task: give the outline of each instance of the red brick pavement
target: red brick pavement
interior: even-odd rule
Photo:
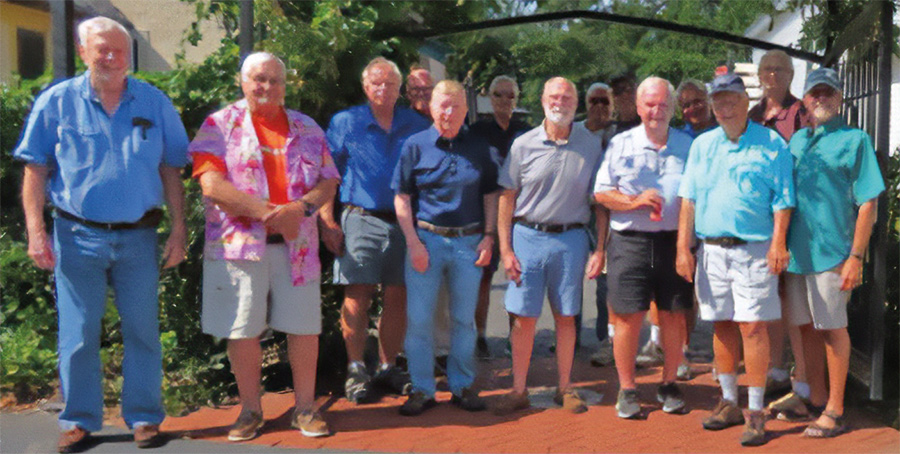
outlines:
[[[612,452],[730,452],[742,449],[738,441],[743,428],[736,427],[717,432],[703,431],[701,421],[716,403],[719,392],[709,373],[709,365],[694,366],[702,374],[682,386],[691,412],[685,415],[664,414],[655,400],[656,384],[660,378],[658,369],[643,371],[637,382],[646,420],[620,420],[615,414],[616,381],[614,367],[593,368],[578,359],[572,377],[580,388],[602,394],[602,399],[585,413],[574,415],[557,408],[535,408],[507,417],[498,417],[488,412],[468,413],[449,405],[449,392],[438,392],[439,406],[418,417],[402,417],[396,411],[405,398],[386,398],[375,404],[355,406],[340,397],[322,397],[319,402],[327,407],[326,417],[336,434],[328,438],[308,439],[288,427],[294,399],[290,393],[266,394],[263,399],[266,423],[261,436],[249,443],[289,448],[380,451],[385,452],[539,453]],[[880,423],[870,414],[860,409],[847,409],[848,416],[854,431],[829,440],[802,439],[803,424],[770,421],[767,425],[770,441],[752,452],[793,452],[816,453],[847,452],[900,452],[900,433]],[[238,415],[239,407],[219,409],[206,408],[184,417],[167,419],[162,429],[187,437],[224,442],[228,428]],[[478,382],[491,403],[511,385],[509,359],[500,359],[481,364],[482,370]],[[555,360],[551,356],[534,359],[528,386],[551,387],[555,384]]]

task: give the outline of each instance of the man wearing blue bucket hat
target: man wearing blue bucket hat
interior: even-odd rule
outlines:
[[[794,178],[797,194],[797,203],[788,237],[788,246],[791,256],[785,279],[785,315],[789,323],[800,327],[811,394],[807,403],[823,412],[805,431],[804,437],[826,438],[838,435],[847,429],[843,416],[843,400],[850,355],[850,341],[847,331],[847,306],[852,289],[861,284],[864,259],[877,211],[877,197],[885,188],[870,138],[864,131],[848,127],[838,113],[842,100],[841,83],[836,70],[821,67],[810,73],[805,84],[803,101],[810,116],[810,126],[795,133],[789,144],[794,160]],[[825,381],[825,364],[828,370],[828,386]]]

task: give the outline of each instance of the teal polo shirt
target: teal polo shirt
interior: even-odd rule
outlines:
[[[746,130],[736,143],[729,140],[720,126],[697,137],[691,145],[688,160],[678,193],[680,197],[695,201],[695,229],[698,237],[736,237],[749,242],[764,241],[771,239],[774,226],[774,212],[795,207],[791,156],[786,143],[776,132],[749,120]]]
[[[792,217],[788,238],[788,246],[791,256],[788,271],[799,274],[808,274],[824,272],[833,268],[848,258],[851,250],[859,206],[876,197],[886,189],[869,136],[862,130],[848,127],[842,118],[837,116],[814,129],[804,128],[793,135],[789,145],[794,161],[794,178],[798,203]]]

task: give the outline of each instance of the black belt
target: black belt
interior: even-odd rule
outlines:
[[[280,234],[270,234],[272,235],[267,235],[266,240],[266,244],[281,244],[285,243],[285,241],[284,237]]]
[[[419,220],[417,224],[418,227],[441,236],[451,238],[457,238],[482,233],[483,231],[483,226],[479,223],[461,227],[443,227],[434,225],[427,222]]]
[[[155,208],[146,212],[138,221],[131,223],[104,223],[87,220],[79,217],[75,215],[59,209],[53,209],[59,217],[90,227],[108,230],[125,230],[147,228],[154,228],[158,226],[162,219],[163,215],[163,209]]]
[[[707,244],[718,245],[718,246],[729,247],[747,244],[747,241],[736,237],[731,237],[726,236],[722,237],[708,237],[703,239],[702,241]]]
[[[350,204],[346,204],[345,206],[348,210],[357,212],[364,215],[372,216],[390,223],[397,223],[396,213],[392,211],[374,211]]]
[[[629,237],[633,237],[648,238],[652,239],[655,238],[677,238],[677,231],[654,231],[650,232],[631,230],[625,230],[619,231],[613,230],[613,234]]]
[[[546,233],[561,233],[575,229],[583,228],[587,225],[583,223],[561,224],[554,224],[532,223],[520,218],[515,218],[514,222],[529,228]]]

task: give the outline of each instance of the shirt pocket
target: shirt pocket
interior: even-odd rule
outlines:
[[[449,174],[451,170],[458,171],[458,157],[455,163],[452,161],[452,157],[443,154],[431,153],[423,153],[415,164],[413,171],[413,178],[416,189],[420,190],[442,186],[446,185]]]
[[[81,121],[73,118],[68,121],[61,121],[57,127],[58,145],[56,149],[57,161],[64,162],[79,166],[85,165],[94,162],[94,157],[108,148],[108,142],[102,134],[99,126],[95,122]]]
[[[163,140],[163,136],[160,124],[151,120],[149,124],[133,124],[142,117],[135,117],[132,120],[132,126],[131,133],[128,138],[130,142],[130,148],[127,143],[124,149],[130,149],[133,154],[149,164],[154,165],[158,165],[162,162]]]

